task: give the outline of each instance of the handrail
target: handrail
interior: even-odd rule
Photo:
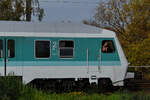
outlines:
[[[98,61],[98,70],[100,73],[101,69],[100,71],[101,59],[101,49],[99,50]]]
[[[89,65],[88,58],[89,60],[88,55],[89,57],[88,52],[88,47],[87,49],[87,65],[88,69],[87,73],[89,73]]]

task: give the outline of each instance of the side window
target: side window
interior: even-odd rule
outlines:
[[[59,52],[60,58],[73,58],[74,54],[73,56],[74,48],[74,41],[68,40],[63,40],[59,41]]]
[[[3,40],[0,40],[0,58],[4,57],[3,56]]]
[[[13,40],[8,40],[7,43],[7,48],[8,52],[7,50],[8,54],[9,59],[10,58],[14,58],[15,56],[15,41]]]
[[[41,41],[35,41],[35,54],[36,58],[49,58],[50,56],[50,41],[43,41],[39,40]]]
[[[111,53],[115,52],[115,49],[114,44],[112,40],[103,40],[102,43],[102,52],[105,53]]]

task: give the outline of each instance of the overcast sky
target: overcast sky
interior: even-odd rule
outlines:
[[[42,8],[44,8],[45,14],[44,19],[43,17],[43,22],[61,22],[65,21],[66,23],[66,21],[77,22],[82,22],[82,20],[86,19],[90,19],[94,15],[96,7],[99,3],[102,0],[39,0],[40,2],[41,9]]]

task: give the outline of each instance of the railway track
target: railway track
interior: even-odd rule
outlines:
[[[125,80],[125,88],[129,89],[129,90],[133,89],[131,90],[146,90],[150,91],[150,80],[146,80],[144,77],[144,73],[149,70],[150,70],[150,66],[129,66],[129,73],[131,69],[135,74],[135,75],[134,79],[129,79]],[[138,69],[140,71],[137,71],[137,67]]]
[[[150,92],[150,80],[141,80],[137,79],[139,80],[135,79],[129,79],[131,80],[126,80],[125,83],[125,88],[129,89],[130,90],[136,90],[134,91],[139,90],[149,90]]]

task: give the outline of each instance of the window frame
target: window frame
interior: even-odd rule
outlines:
[[[116,52],[116,47],[113,40],[105,39],[107,40],[102,40],[101,45],[101,52],[105,54],[111,54]],[[102,51],[103,47],[103,41],[111,41],[113,45],[114,50],[111,52],[106,52]]]
[[[67,40],[59,40],[58,43],[58,51],[59,59],[73,59],[75,54],[75,44],[74,40],[69,40],[65,39]],[[60,54],[60,47],[59,46],[61,41],[72,41],[73,43],[73,55],[71,56],[61,57]],[[68,47],[66,48],[70,48],[72,47]]]
[[[39,59],[50,59],[51,57],[51,40],[43,40],[37,39],[39,40],[34,40],[34,58]],[[50,46],[49,47],[49,57],[36,57],[36,42],[39,41],[48,41]]]

